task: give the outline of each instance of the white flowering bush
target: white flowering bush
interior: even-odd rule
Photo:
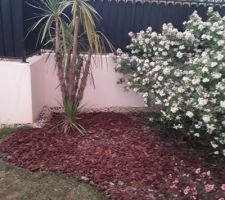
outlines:
[[[134,91],[143,95],[145,104],[150,107],[154,104],[160,105],[161,117],[165,124],[190,135],[208,140],[213,148],[215,154],[221,154],[225,156],[225,17],[221,17],[218,12],[214,12],[212,8],[208,8],[208,21],[203,21],[195,11],[191,16],[189,21],[184,22],[185,32],[180,32],[170,24],[164,24],[162,28],[162,33],[158,34],[149,27],[146,31],[142,31],[136,34],[130,33],[131,43],[128,47],[130,53],[123,53],[120,49],[115,59],[117,63],[117,70],[126,75],[126,79],[127,83]]]

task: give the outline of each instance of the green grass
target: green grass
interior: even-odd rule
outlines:
[[[5,137],[12,133],[16,131],[17,132],[22,131],[22,130],[30,128],[29,126],[20,126],[22,127],[14,128],[9,128],[7,127],[0,129],[0,140],[4,139]]]
[[[106,200],[106,198],[94,188],[87,184],[82,183],[76,180],[75,178],[44,172],[31,173],[24,169],[19,168],[0,160],[0,200]],[[17,131],[16,129],[5,128],[0,131],[0,138],[2,139],[11,133]]]

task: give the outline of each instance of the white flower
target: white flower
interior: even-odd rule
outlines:
[[[206,39],[207,35],[205,34],[204,33],[201,37],[202,39]]]
[[[211,142],[211,146],[214,148],[217,148],[218,146],[215,142]]]
[[[168,65],[168,61],[164,61],[163,64],[165,66],[167,66]]]
[[[200,79],[199,78],[196,78],[192,79],[192,84],[195,85],[199,84],[200,83]]]
[[[171,106],[171,112],[174,113],[175,113],[179,110],[177,106],[173,106],[172,108]]]
[[[205,78],[201,81],[204,83],[206,83],[210,81],[208,78]]]
[[[197,124],[195,124],[195,128],[197,129],[201,128],[201,125]]]
[[[218,61],[220,61],[225,57],[223,55],[219,53],[216,57]]]
[[[161,68],[162,67],[158,65],[152,70],[156,72],[160,70]]]
[[[202,70],[202,72],[208,72],[208,68],[207,67],[203,67]]]
[[[211,28],[210,26],[210,30],[214,32],[216,29],[216,28],[212,26]]]
[[[212,73],[212,77],[216,79],[218,79],[222,77],[222,74],[220,73],[214,72],[216,73]]]
[[[182,45],[178,48],[182,50],[186,48],[184,47],[186,46]]]
[[[163,56],[167,56],[169,54],[165,51],[163,51],[162,54]]]
[[[210,120],[210,116],[208,115],[204,115],[202,118],[204,122],[208,123]]]
[[[213,133],[211,132],[215,130],[215,126],[212,124],[207,124],[208,133],[211,134]]]
[[[170,68],[167,67],[163,69],[163,74],[168,75],[170,74]]]
[[[157,33],[156,32],[152,32],[151,34],[152,38],[153,38],[157,37]]]
[[[207,40],[211,40],[212,38],[212,36],[208,35],[206,37]]]
[[[225,148],[223,151],[223,156],[225,156]]]
[[[204,27],[201,23],[198,27],[198,28],[200,31],[204,29]]]
[[[202,62],[203,64],[207,64],[208,60],[209,59],[203,59]]]
[[[151,26],[150,28],[149,26],[147,29],[148,32],[151,32],[152,30]]]
[[[176,129],[182,129],[184,127],[180,124],[176,125],[174,125],[173,128]]]
[[[139,42],[140,45],[143,45],[143,40],[140,39]]]
[[[176,90],[180,93],[183,93],[185,91],[183,87],[181,86]]]
[[[225,44],[224,40],[220,40],[216,43],[220,46],[223,46]]]
[[[148,63],[144,63],[144,67],[146,68],[150,65]]]
[[[224,108],[225,108],[225,101],[221,101],[220,104],[221,107]]]
[[[195,133],[194,136],[199,137],[200,137],[200,134],[199,133]]]
[[[195,115],[190,111],[187,111],[186,113],[186,117],[187,115],[190,119],[191,118]]]
[[[148,93],[144,93],[143,96],[145,98],[147,98],[148,97]]]
[[[189,80],[189,78],[185,76],[185,78],[184,76],[182,80],[187,83]]]
[[[180,120],[182,118],[179,116],[180,115],[176,116],[176,120]]]
[[[146,38],[145,41],[146,44],[149,44],[150,43],[150,39],[148,38]]]
[[[162,81],[163,80],[163,76],[159,76],[158,79],[160,81]]]
[[[177,38],[181,39],[183,36],[184,35],[180,32],[178,32],[176,36]]]
[[[138,92],[139,89],[138,88],[134,88],[133,90],[134,92]]]
[[[153,122],[154,120],[154,118],[152,117],[148,119],[150,120],[148,121]]]
[[[216,66],[217,66],[218,63],[216,62],[212,62],[211,65],[212,68]]]
[[[156,42],[152,41],[150,42],[151,46],[154,46],[156,44],[154,43]]]
[[[183,57],[183,53],[179,52],[176,54],[176,57],[181,58]]]
[[[175,76],[178,77],[182,76],[182,74],[181,70],[176,70],[174,73]]]
[[[128,34],[131,38],[132,36],[133,38],[134,34],[133,32],[129,32]]]
[[[208,10],[208,12],[213,12],[213,7],[209,7]]]
[[[167,49],[168,51],[170,47],[167,43],[165,46],[166,51]]]
[[[199,98],[198,100],[198,104],[201,106],[205,106],[208,102],[208,99]]]

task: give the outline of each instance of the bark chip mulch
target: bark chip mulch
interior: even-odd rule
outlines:
[[[87,132],[84,136],[75,133],[65,134],[61,133],[50,127],[57,123],[61,117],[55,113],[50,121],[51,126],[47,125],[40,129],[33,129],[25,130],[19,133],[12,134],[9,138],[0,144],[0,156],[8,161],[31,171],[44,170],[55,172],[61,172],[76,176],[96,186],[111,198],[128,200],[135,199],[141,200],[160,199],[168,199],[167,192],[168,188],[167,177],[180,171],[184,173],[188,170],[194,169],[199,166],[199,159],[194,156],[177,149],[171,144],[152,131],[148,126],[143,123],[142,117],[132,114],[112,113],[100,113],[88,113],[80,115],[80,123],[86,128]]]

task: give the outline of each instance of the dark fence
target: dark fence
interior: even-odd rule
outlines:
[[[152,27],[155,32],[160,32],[163,24],[171,22],[178,30],[182,30],[184,21],[188,20],[190,14],[195,10],[197,10],[200,16],[204,19],[206,18],[207,9],[209,5],[197,3],[198,4],[192,4],[192,2],[170,1],[141,1],[143,2],[126,1],[99,1],[97,0],[92,2],[92,4],[102,17],[103,19],[102,23],[99,25],[99,29],[102,29],[106,35],[115,47],[125,50],[127,44],[129,44],[130,40],[128,36],[128,32],[138,32],[145,29],[150,26]],[[214,5],[214,9],[220,12],[223,17],[225,14],[225,3],[224,7],[220,5]]]
[[[24,32],[23,25],[23,0],[0,0],[0,57],[13,57],[22,58],[24,55],[24,35],[23,30]]]
[[[160,32],[163,24],[171,22],[174,26],[180,30],[184,29],[182,23],[187,20],[190,14],[195,10],[197,10],[200,16],[205,20],[208,6],[213,6],[223,17],[225,14],[225,4],[224,0],[219,3],[199,3],[191,1],[180,1],[170,0],[156,1],[152,0],[138,1],[95,0],[94,0],[89,1],[103,18],[101,22],[97,24],[97,28],[102,31],[116,48],[126,49],[126,45],[130,43],[130,39],[128,36],[128,31],[137,32],[145,29],[150,25],[154,31]],[[35,17],[38,11],[32,8],[22,0],[0,0],[0,56],[11,57],[23,57],[24,52],[26,52],[26,56],[38,51],[41,46],[36,46],[38,30],[34,31],[25,38],[29,27],[35,22],[29,19]],[[33,0],[25,0],[30,2]],[[34,0],[39,1],[41,0]]]

